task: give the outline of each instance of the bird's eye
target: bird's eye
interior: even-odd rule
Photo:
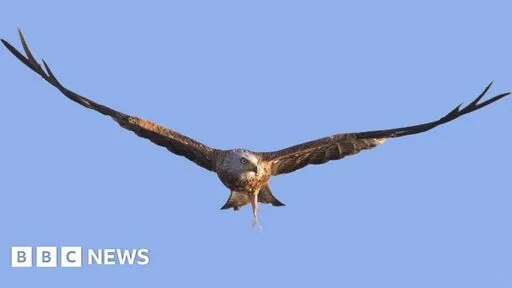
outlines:
[[[242,157],[240,160],[241,163],[243,164],[247,164],[248,162],[248,160],[247,159]]]

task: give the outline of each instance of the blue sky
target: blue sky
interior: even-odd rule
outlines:
[[[70,102],[2,48],[0,54],[2,87],[0,113],[2,127],[0,215],[3,230],[0,241],[0,287],[121,287],[165,285],[171,287],[219,286],[228,287],[298,286],[355,287],[512,287],[512,250],[510,181],[512,102],[510,98],[426,134],[392,140],[377,148],[358,155],[271,179],[271,187],[286,208],[262,207],[260,219],[264,227],[261,233],[251,230],[250,208],[238,212],[218,210],[230,194],[215,175],[118,127],[113,121]],[[335,133],[397,127],[436,119],[458,104],[471,101],[492,79],[495,83],[490,95],[512,90],[510,46],[510,4],[504,1],[474,3],[437,1],[422,3],[387,1],[256,1],[145,1],[138,4],[110,1],[7,1],[2,4],[1,37],[20,47],[15,30],[20,26],[37,58],[45,58],[64,85],[86,96],[124,112],[151,119],[219,149],[244,147],[257,151],[274,150]],[[81,269],[10,269],[10,247],[14,245],[41,246],[81,246],[85,248],[149,248],[151,261],[147,266],[88,266]]]

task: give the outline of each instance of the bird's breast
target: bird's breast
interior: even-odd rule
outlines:
[[[260,173],[260,171],[257,173],[252,172],[236,173],[231,172],[224,171],[226,172],[220,171],[218,175],[222,183],[228,188],[233,191],[244,192],[242,191],[255,192],[259,190],[259,189],[267,183],[270,175],[267,173]]]

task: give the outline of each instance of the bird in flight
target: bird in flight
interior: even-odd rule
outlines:
[[[139,136],[145,138],[177,155],[185,157],[201,167],[217,174],[220,180],[230,191],[230,195],[227,201],[221,208],[238,210],[243,206],[250,203],[252,208],[253,220],[253,225],[259,227],[258,216],[258,203],[264,203],[276,206],[285,206],[273,194],[268,184],[270,177],[293,172],[311,164],[316,165],[343,158],[380,145],[387,139],[421,133],[454,120],[461,116],[475,111],[499,100],[511,93],[502,93],[484,101],[480,101],[491,87],[492,81],[479,96],[466,106],[459,105],[442,117],[437,120],[417,125],[391,129],[339,134],[333,135],[272,152],[255,152],[244,149],[236,149],[224,150],[212,148],[177,132],[153,122],[123,113],[95,102],[68,89],[59,82],[50,69],[46,62],[42,60],[44,68],[38,63],[29,49],[22,33],[18,30],[21,43],[26,55],[21,53],[5,40],[1,40],[8,50],[22,62],[68,98],[76,103],[110,117],[122,127],[133,132]]]

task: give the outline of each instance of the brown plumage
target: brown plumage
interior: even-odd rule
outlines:
[[[216,173],[221,181],[231,192],[228,200],[221,209],[233,208],[235,210],[251,202],[255,224],[259,225],[257,221],[257,202],[271,204],[276,207],[285,205],[275,198],[268,184],[270,176],[283,174],[292,172],[311,164],[322,164],[332,160],[338,160],[382,144],[386,139],[421,133],[443,124],[447,123],[461,116],[475,111],[503,98],[511,93],[503,93],[482,102],[479,102],[489,90],[492,83],[487,86],[477,98],[465,107],[458,106],[440,119],[423,124],[392,129],[352,133],[338,134],[304,143],[273,152],[254,152],[243,149],[221,150],[209,147],[177,132],[147,120],[125,114],[95,102],[76,93],[64,87],[54,75],[47,64],[43,61],[44,69],[34,58],[20,30],[19,35],[26,57],[5,40],[1,40],[8,50],[22,62],[71,100],[85,107],[96,111],[113,119],[122,127],[133,132],[139,136],[145,138],[175,154],[185,157],[203,168]]]

